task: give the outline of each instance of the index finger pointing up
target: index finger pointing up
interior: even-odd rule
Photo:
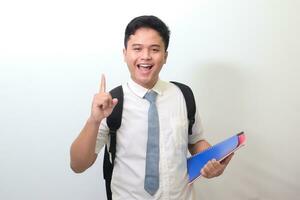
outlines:
[[[102,74],[101,79],[100,87],[99,92],[105,92],[106,90],[106,82],[104,74]]]

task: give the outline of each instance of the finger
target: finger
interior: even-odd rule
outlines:
[[[206,178],[208,178],[206,173],[205,172],[203,168],[201,171],[201,175]]]
[[[201,169],[201,173],[205,178],[209,178],[211,176],[212,166],[211,161],[208,161],[206,165]]]
[[[227,165],[224,165],[219,162],[215,160],[212,161],[212,162],[214,169],[214,176],[218,176],[222,174],[226,166]]]
[[[112,105],[113,107],[117,105],[118,101],[118,99],[117,98],[113,98],[112,101]]]
[[[203,167],[201,170],[201,175],[206,178],[208,178],[207,168]]]
[[[104,110],[109,107],[109,102],[108,101],[104,101],[100,104],[100,108],[103,110]]]
[[[99,93],[107,91],[106,90],[106,80],[104,74],[103,75],[102,73],[100,86]]]
[[[225,165],[229,165],[228,164],[232,158],[234,154],[233,152],[232,154],[231,154],[222,161],[221,164]]]
[[[213,159],[209,161],[205,166],[202,171],[204,173],[204,177],[208,178],[212,178],[220,175],[220,173],[221,175],[224,169],[224,166],[219,163],[219,162],[214,159]]]
[[[111,108],[114,106],[112,97],[110,93],[107,94],[109,95],[108,102],[108,107]]]
[[[212,160],[208,161],[208,162],[205,167],[206,168],[211,171],[215,168],[214,167],[213,160]]]
[[[206,167],[204,167],[201,171],[201,175],[206,178],[211,178],[212,176],[212,174],[210,170]]]
[[[223,167],[219,162],[214,159],[211,161],[211,162],[214,169],[221,169],[219,168]]]

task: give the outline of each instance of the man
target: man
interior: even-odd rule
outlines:
[[[167,50],[169,42],[169,29],[160,19],[154,16],[140,16],[132,20],[127,26],[125,34],[123,55],[131,76],[129,81],[123,85],[124,95],[124,102],[121,128],[118,130],[117,147],[111,186],[113,200],[148,199],[173,199],[179,200],[194,199],[193,186],[188,184],[187,170],[186,166],[187,150],[193,155],[208,148],[210,144],[204,139],[199,114],[197,110],[191,136],[187,134],[188,125],[187,112],[184,98],[181,92],[174,84],[160,80],[159,75],[161,69],[166,62],[168,54]],[[106,123],[106,119],[111,113],[119,99],[112,98],[106,90],[105,78],[102,74],[99,93],[94,96],[91,110],[91,114],[81,132],[71,146],[71,168],[78,173],[83,172],[94,163],[100,150],[110,139],[108,134],[109,130]],[[157,96],[155,102],[159,123],[158,147],[159,161],[157,165],[158,175],[158,185],[152,193],[147,190],[146,181],[147,170],[146,161],[148,157],[147,149],[149,128],[148,123],[151,104],[145,98],[150,91],[154,92]],[[201,172],[204,177],[209,178],[219,176],[224,171],[232,156],[220,162],[213,160],[208,162]]]

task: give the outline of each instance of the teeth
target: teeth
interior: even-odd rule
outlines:
[[[149,64],[140,64],[137,66],[144,68],[151,68],[153,66]]]

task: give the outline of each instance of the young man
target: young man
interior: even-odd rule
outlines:
[[[188,184],[188,178],[186,164],[187,150],[194,154],[204,150],[210,146],[203,136],[199,114],[197,110],[191,136],[187,134],[188,126],[187,111],[184,98],[180,90],[174,84],[160,80],[159,75],[161,69],[166,62],[168,54],[167,50],[169,42],[169,29],[160,19],[154,16],[141,16],[134,19],[127,25],[124,42],[125,47],[123,51],[124,59],[127,64],[131,76],[128,82],[122,86],[124,93],[124,101],[121,127],[117,134],[117,147],[111,184],[112,196],[113,200],[136,199],[178,199],[186,200],[193,199],[193,186]],[[105,85],[105,78],[102,74],[99,92],[94,97],[91,110],[91,114],[81,132],[71,146],[71,168],[77,173],[83,172],[95,162],[97,155],[104,145],[110,141],[109,130],[106,123],[106,119],[111,113],[119,99],[112,98]],[[151,173],[147,171],[146,161],[149,157],[147,151],[149,140],[148,131],[152,128],[148,123],[149,117],[148,112],[153,105],[144,97],[153,90],[157,96],[155,103],[158,120],[158,137],[154,138],[159,142],[155,145],[157,149],[158,163],[156,167],[157,175],[151,176],[158,178],[151,182],[152,189],[148,190],[145,177]],[[204,177],[209,178],[219,176],[224,171],[232,156],[230,156],[220,163],[214,160],[208,162],[201,172]],[[151,161],[153,166],[155,161]]]

